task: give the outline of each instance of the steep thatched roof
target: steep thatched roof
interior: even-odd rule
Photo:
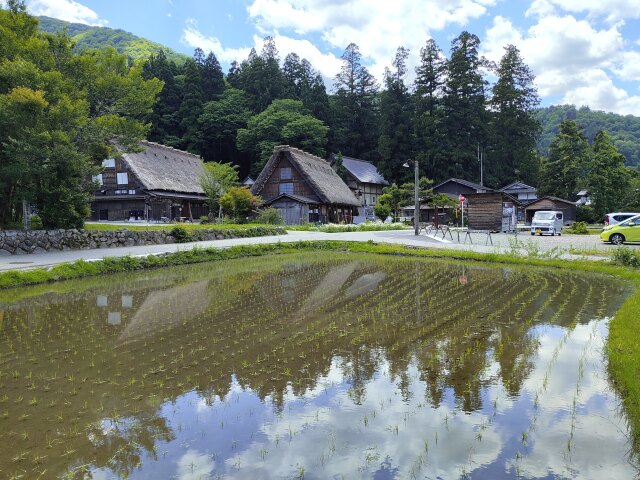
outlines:
[[[140,146],[143,151],[135,153],[124,153],[122,157],[133,173],[143,185],[146,190],[157,190],[184,193],[201,194],[205,193],[200,184],[200,179],[204,173],[203,163],[199,156],[156,143],[143,141]]]
[[[318,197],[321,203],[338,205],[361,206],[361,202],[357,199],[349,188],[331,167],[326,160],[290,146],[276,146],[271,157],[256,180],[251,189],[254,194],[260,193],[276,168],[281,156],[285,156],[297,170]]]

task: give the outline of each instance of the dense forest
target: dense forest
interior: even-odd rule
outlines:
[[[570,106],[540,110],[533,75],[517,48],[507,44],[497,65],[480,56],[480,38],[465,31],[451,41],[447,56],[435,40],[427,40],[418,53],[399,46],[380,82],[367,70],[357,45],[349,44],[342,55],[342,66],[329,91],[322,76],[309,61],[291,52],[282,59],[272,38],[267,36],[260,51],[252,49],[247,58],[236,60],[225,74],[215,55],[198,49],[183,62],[176,62],[164,49],[139,51],[136,57],[115,50],[119,31],[102,29],[90,46],[112,45],[104,48],[78,48],[78,43],[94,28],[75,27],[54,34],[40,31],[39,20],[27,14],[22,0],[8,0],[8,9],[0,9],[0,27],[3,37],[0,54],[0,224],[6,225],[20,218],[19,202],[25,199],[47,215],[45,226],[81,225],[92,186],[90,176],[115,143],[126,146],[143,137],[201,155],[205,161],[236,164],[241,174],[258,174],[276,144],[290,144],[320,156],[336,153],[373,161],[390,181],[402,186],[413,174],[402,165],[410,158],[419,162],[421,175],[435,182],[454,177],[480,182],[480,154],[484,159],[484,184],[498,188],[517,179],[538,186],[543,193],[571,198],[580,189],[606,185],[626,194],[597,193],[596,211],[638,204],[638,171],[627,167],[615,144],[638,135],[630,120],[629,137],[614,129],[610,134],[596,132],[601,126],[608,129],[616,123],[587,120],[600,113],[579,109],[573,120]],[[417,66],[411,77],[407,66],[410,55],[417,55]],[[541,156],[536,148],[540,140],[546,154]]]
[[[181,65],[185,62],[188,56],[176,52],[165,46],[137,36],[123,30],[104,27],[91,26],[83,24],[69,22],[45,16],[39,16],[40,30],[49,33],[58,33],[66,30],[74,42],[74,51],[79,52],[89,49],[100,49],[113,46],[119,53],[125,54],[131,60],[143,60],[163,50],[167,58]]]
[[[540,109],[536,113],[536,119],[540,122],[542,129],[538,143],[538,147],[542,155],[547,156],[549,146],[553,139],[560,132],[560,124],[566,120],[575,120],[583,131],[589,142],[593,143],[596,135],[599,131],[604,130],[608,132],[615,146],[625,157],[628,165],[640,167],[640,117],[629,115],[624,116],[618,114],[592,110],[585,106],[578,108],[572,105],[564,105],[560,106],[552,106]]]

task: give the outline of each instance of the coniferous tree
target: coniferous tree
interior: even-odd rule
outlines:
[[[331,144],[333,150],[343,152],[350,156],[366,158],[372,158],[375,154],[378,139],[377,130],[377,114],[375,101],[378,89],[377,81],[362,64],[358,46],[352,43],[346,49],[342,56],[343,65],[340,72],[336,75],[334,84],[336,92],[332,99],[333,133]]]
[[[199,140],[198,127],[198,119],[202,111],[203,101],[202,85],[200,68],[195,60],[190,59],[185,63],[184,72],[184,83],[182,100],[178,114],[180,120],[181,134],[181,143],[180,148],[193,152],[197,152]]]
[[[393,63],[393,70],[386,68],[385,73],[385,90],[381,93],[380,108],[380,133],[378,145],[378,149],[381,159],[378,164],[381,171],[387,180],[394,182],[399,182],[413,174],[401,166],[412,156],[412,127],[411,123],[412,109],[411,96],[404,82],[407,71],[406,62],[410,51],[403,47],[398,47]]]
[[[537,180],[538,170],[536,143],[541,128],[535,117],[535,109],[539,104],[539,98],[534,83],[534,75],[524,62],[518,49],[512,45],[508,45],[497,69],[497,80],[492,90],[492,97],[489,103],[491,108],[493,143],[491,147],[491,160],[487,169],[493,183],[507,183],[517,180],[533,183]]]
[[[613,144],[608,134],[603,130],[596,134],[592,148],[593,153],[587,179],[587,185],[592,201],[592,207],[597,218],[602,218],[606,213],[614,211],[621,207],[630,188],[632,176],[625,164],[625,158]]]
[[[180,121],[177,113],[181,102],[181,92],[175,81],[175,76],[177,72],[177,68],[174,63],[168,61],[162,49],[157,55],[152,55],[144,65],[143,70],[143,77],[148,80],[154,78],[161,80],[164,86],[158,97],[151,114],[147,117],[147,121],[152,124],[148,135],[149,140],[173,146],[180,145]]]
[[[279,61],[278,52],[274,41],[272,37],[266,37],[263,43],[263,47],[259,56],[254,49],[251,50],[247,60],[242,63],[240,69],[237,73],[237,77],[233,81],[232,86],[243,90],[249,94],[250,98],[250,105],[253,112],[258,113],[265,109],[276,99],[283,98],[285,93],[284,86],[285,85],[284,78],[279,66]]]
[[[428,177],[437,180],[444,180],[447,169],[446,165],[447,159],[443,129],[442,102],[443,87],[446,77],[446,59],[434,40],[430,39],[420,51],[420,62],[416,69],[416,78],[414,84],[415,107],[413,124],[415,133],[415,147],[417,152],[416,157],[425,168]]]
[[[480,71],[482,62],[478,52],[480,41],[477,36],[465,31],[452,41],[451,57],[447,64],[447,79],[444,86],[443,107],[443,121],[447,153],[450,158],[447,176],[463,178],[474,181],[479,181],[479,166],[477,160],[477,150],[478,144],[484,144],[486,140],[485,82]]]
[[[572,120],[566,120],[560,126],[560,132],[554,139],[549,148],[549,158],[543,162],[538,189],[538,196],[551,195],[565,199],[569,199],[576,194],[579,188],[587,187],[586,181],[591,158],[591,148],[586,138],[582,133],[576,122]]]
[[[222,93],[225,87],[223,72],[217,58],[213,52],[210,52],[205,59],[201,67],[203,101],[208,102],[217,99]]]
[[[314,70],[312,66],[308,60],[302,59],[295,53],[290,53],[285,58],[282,69],[284,80],[284,95],[289,98],[301,100],[306,108],[310,111],[313,116],[327,123],[330,118],[329,103],[329,98],[327,94],[325,85],[320,74]]]

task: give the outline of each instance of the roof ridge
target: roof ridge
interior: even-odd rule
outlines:
[[[193,157],[199,160],[202,160],[201,156],[192,153],[187,151],[182,150],[166,145],[146,140],[142,140],[141,143],[167,150],[171,151],[171,152]]]

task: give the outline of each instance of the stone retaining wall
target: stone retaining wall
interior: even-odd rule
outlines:
[[[64,230],[0,231],[0,255],[9,255],[39,253],[51,251],[76,250],[102,248],[109,248],[176,243],[176,239],[171,234],[171,230],[129,230],[125,229],[115,230],[81,230],[71,229]],[[191,241],[217,240],[227,238],[251,237],[269,235],[285,234],[287,232],[281,227],[267,227],[257,226],[246,229],[231,230],[201,229],[187,230]]]

